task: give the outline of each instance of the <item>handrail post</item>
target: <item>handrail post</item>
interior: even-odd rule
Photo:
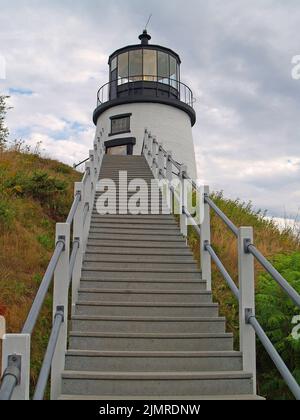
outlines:
[[[148,149],[148,131],[145,127],[144,135],[143,146],[142,155],[145,156],[146,156]]]
[[[160,180],[165,178],[165,164],[164,159],[165,157],[163,149],[163,143],[160,143],[158,149],[158,179]]]
[[[171,188],[172,187],[173,173],[173,165],[171,160],[172,158],[172,153],[171,151],[167,151],[166,162],[166,177],[167,181],[169,184],[169,191],[167,191],[168,196],[168,200],[167,200],[170,210],[171,214],[173,214],[174,210],[174,196],[173,192]]]
[[[56,314],[58,310],[64,311],[64,321],[61,327],[55,351],[52,362],[51,375],[51,400],[57,400],[61,393],[61,388],[62,380],[61,376],[64,369],[65,357],[67,346],[68,307],[69,278],[70,238],[70,225],[65,223],[56,225],[56,241],[64,241],[64,249],[61,255],[55,270],[54,275],[53,304],[53,322],[54,324]]]
[[[158,145],[157,141],[155,137],[153,137],[152,150],[152,155],[151,168],[155,179],[156,177],[157,179],[157,151]]]
[[[151,133],[148,133],[148,152],[146,156],[147,161],[150,168],[151,170],[152,168],[152,163],[153,157],[152,159],[153,145],[153,136],[152,138]]]
[[[207,290],[210,291],[212,290],[212,278],[211,261],[211,257],[209,253],[206,248],[207,244],[211,244],[211,234],[210,211],[210,206],[206,202],[204,197],[209,196],[209,186],[204,186],[202,197],[202,202],[203,216],[200,215],[201,219],[201,225],[200,248],[200,253],[201,263],[202,277],[207,283]]]
[[[90,212],[92,204],[92,200],[93,196],[92,191],[92,167],[90,162],[89,161],[86,165],[87,176],[85,184],[84,193],[84,201],[83,206],[84,208],[86,204],[87,205],[89,206],[89,212]],[[82,220],[83,228],[83,246],[85,251],[85,249],[86,244],[87,240],[89,231],[89,213],[86,218],[85,225],[84,222],[84,216]]]
[[[10,366],[10,361],[14,358],[19,359],[19,367],[20,371],[19,376],[20,380],[17,384],[13,392],[11,400],[29,400],[30,382],[30,346],[31,336],[28,334],[5,334],[2,339],[2,373],[1,377],[7,370]]]
[[[92,191],[92,195],[95,190],[95,185],[97,176],[96,171],[97,173],[97,166],[95,152],[94,150],[90,150],[89,154],[91,167],[91,173]]]
[[[187,238],[188,230],[188,222],[187,217],[185,213],[185,208],[187,203],[186,196],[184,176],[186,174],[187,170],[187,169],[186,165],[182,165],[180,166],[180,170],[179,177],[181,182],[180,189],[181,187],[180,201],[181,199],[180,208],[180,226],[181,234],[186,238]]]
[[[75,309],[75,305],[78,299],[78,292],[80,284],[82,263],[83,259],[84,250],[83,231],[83,221],[84,199],[84,187],[83,183],[75,183],[75,195],[80,192],[81,196],[81,199],[78,205],[77,210],[74,217],[73,230],[73,241],[77,240],[79,243],[79,247],[76,258],[72,275],[72,314],[74,314]]]
[[[240,292],[239,311],[240,335],[240,351],[242,352],[243,360],[243,369],[244,371],[253,375],[253,392],[256,396],[256,338],[254,329],[247,322],[247,313],[251,310],[253,315],[255,315],[255,288],[254,265],[254,258],[247,250],[247,243],[253,243],[253,228],[249,227],[242,227],[239,229],[238,244],[239,274],[239,288]]]

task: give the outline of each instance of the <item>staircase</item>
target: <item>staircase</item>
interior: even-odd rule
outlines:
[[[218,305],[213,303],[211,293],[206,291],[206,284],[173,216],[167,213],[161,196],[156,215],[114,215],[100,216],[97,212],[95,203],[82,271],[82,276],[75,313],[72,318],[69,343],[62,380],[62,399],[128,400],[133,399],[149,400],[206,399],[255,399],[251,374],[242,371],[242,354],[233,350],[233,335],[225,332],[225,319],[219,316]],[[128,181],[137,178],[143,178],[149,185],[153,176],[144,157],[129,157],[105,156],[99,179],[109,178],[119,182],[119,171],[128,171]],[[96,200],[102,194],[97,192]]]

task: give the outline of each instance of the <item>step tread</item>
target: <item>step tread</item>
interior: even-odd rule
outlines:
[[[149,357],[158,358],[162,357],[171,358],[176,358],[180,357],[185,358],[195,357],[204,358],[231,358],[242,357],[242,353],[234,351],[164,351],[166,352],[160,351],[107,351],[85,350],[77,350],[69,349],[66,354],[69,356],[77,356],[100,357]]]
[[[226,338],[233,338],[233,333],[172,333],[165,333],[161,334],[157,333],[118,333],[94,332],[70,331],[70,336],[79,337],[87,337],[104,338],[102,337],[111,338],[144,338],[151,339],[155,338],[162,339],[168,339],[172,338],[177,339],[198,339],[215,338],[219,339]]]
[[[167,307],[174,308],[172,307],[189,308],[217,308],[219,305],[216,303],[173,303],[168,302],[164,303],[164,302],[160,303],[160,302],[156,303],[142,302],[136,303],[138,302],[110,302],[88,301],[83,302],[77,302],[76,305],[79,306],[101,306],[107,307],[105,306],[122,307],[155,307],[159,308],[163,307]]]
[[[85,321],[89,320],[94,321],[116,321],[123,322],[121,321],[154,322],[223,322],[226,320],[225,317],[153,317],[123,316],[108,316],[86,315],[74,315],[71,320],[76,321],[81,320]]]
[[[226,395],[190,396],[180,396],[182,395],[174,396],[154,396],[128,396],[124,395],[116,396],[100,396],[80,395],[64,394],[60,396],[59,400],[78,400],[85,401],[83,400],[92,401],[131,401],[140,401],[138,400],[145,401],[198,401],[207,401],[214,400],[218,401],[226,400],[230,401],[241,400],[256,400],[265,401],[265,399],[256,395],[245,394],[233,395]]]
[[[61,374],[63,378],[87,379],[98,379],[141,380],[189,380],[191,379],[195,380],[199,379],[203,380],[208,379],[239,379],[243,378],[247,379],[252,378],[252,374],[241,371],[228,371],[196,372],[101,372],[79,371],[65,371]]]
[[[196,294],[203,296],[208,295],[212,295],[212,293],[208,291],[192,291],[188,292],[188,291],[173,290],[167,291],[169,290],[149,290],[135,289],[129,290],[131,289],[100,289],[102,290],[89,288],[85,289],[80,288],[78,292],[79,293],[93,293],[100,294],[104,293],[111,294],[143,294],[166,295],[198,295]]]

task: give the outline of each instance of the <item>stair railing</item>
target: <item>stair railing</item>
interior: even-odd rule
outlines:
[[[187,168],[174,160],[170,151],[166,151],[149,130],[145,129],[142,153],[152,171],[155,178],[171,181],[174,177],[178,177],[182,181],[187,180],[196,192],[201,195],[203,214],[200,227],[188,210],[182,196],[178,195],[171,185],[170,188],[173,198],[170,205],[173,212],[174,200],[178,202],[182,209],[180,217],[180,226],[181,232],[186,238],[188,220],[199,236],[200,244],[200,259],[202,278],[206,280],[208,290],[212,291],[212,280],[211,265],[213,261],[239,303],[240,350],[243,356],[243,371],[253,374],[253,393],[256,394],[256,335],[261,342],[290,390],[296,399],[300,401],[300,386],[267,336],[255,315],[255,302],[254,259],[267,271],[294,303],[296,306],[300,307],[300,296],[297,292],[253,244],[253,227],[237,227],[214,202],[210,196],[209,187],[205,185],[202,189],[188,176]],[[239,288],[235,283],[211,244],[211,232],[210,213],[212,209],[237,239],[238,247],[238,270]]]
[[[30,400],[30,361],[31,339],[46,297],[53,280],[53,324],[46,351],[33,397],[34,400],[43,400],[50,375],[51,373],[51,399],[57,399],[61,394],[61,377],[64,367],[67,344],[69,293],[71,287],[72,312],[78,295],[83,257],[86,247],[97,183],[105,150],[103,141],[104,131],[103,129],[94,141],[94,149],[89,152],[89,158],[85,165],[85,171],[82,181],[75,183],[74,199],[66,223],[57,223],[56,228],[56,236],[55,249],[23,328],[21,334],[6,334],[2,337],[3,341],[2,350],[2,379],[0,389],[0,400]]]

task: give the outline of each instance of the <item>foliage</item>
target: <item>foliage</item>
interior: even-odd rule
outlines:
[[[295,316],[300,314],[300,310],[294,304],[290,299],[268,274],[262,273],[259,277],[256,300],[257,310],[257,315],[266,333],[283,359],[300,384],[300,340],[293,339],[292,334],[293,326],[292,321]],[[289,399],[291,394],[287,391],[286,386],[275,368],[272,362],[262,349],[260,343],[258,343],[258,351],[261,356],[259,359],[259,365],[261,389],[262,393],[269,394],[278,399]],[[300,253],[298,252],[289,255],[278,255],[272,259],[275,267],[284,277],[295,290],[300,294]]]
[[[9,134],[9,131],[5,124],[5,118],[8,110],[6,102],[9,97],[7,96],[0,95],[0,151],[4,149],[6,145]]]

